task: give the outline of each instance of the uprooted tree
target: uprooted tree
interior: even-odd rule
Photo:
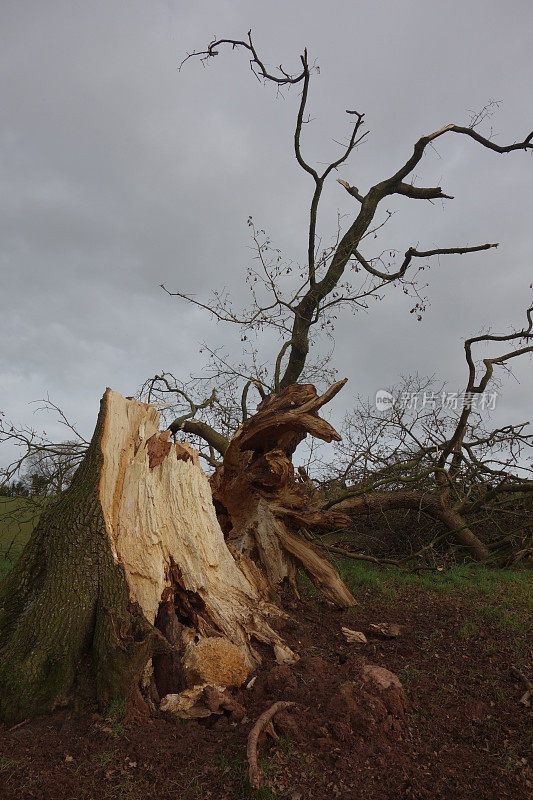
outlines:
[[[204,400],[193,400],[193,388],[168,373],[160,373],[146,382],[141,392],[150,399],[165,401],[182,412],[169,422],[172,432],[194,436],[204,459],[214,468],[226,451],[236,427],[247,419],[250,388],[258,391],[261,400],[302,379],[325,381],[334,374],[327,359],[318,362],[310,357],[310,347],[319,332],[333,336],[334,320],[341,309],[366,309],[371,300],[378,300],[386,286],[399,287],[416,302],[411,310],[420,318],[426,302],[413,271],[416,262],[426,265],[431,256],[473,253],[498,247],[497,243],[421,250],[411,246],[397,262],[395,252],[386,248],[370,259],[360,251],[362,242],[375,239],[390,217],[389,211],[379,218],[384,201],[395,195],[417,200],[454,199],[439,187],[424,187],[405,182],[420,163],[427,148],[449,134],[465,136],[498,154],[533,149],[533,132],[520,142],[502,146],[480,134],[477,128],[492,111],[491,103],[471,119],[468,127],[450,124],[419,139],[405,163],[391,176],[375,184],[365,193],[339,177],[338,181],[359,206],[352,222],[342,231],[342,220],[330,246],[322,249],[318,227],[319,207],[326,181],[345,164],[367,133],[362,131],[365,116],[357,111],[347,111],[353,121],[344,151],[320,171],[306,161],[302,148],[302,134],[309,117],[307,110],[310,84],[314,71],[306,51],[300,56],[301,71],[291,74],[281,68],[271,71],[260,57],[249,32],[247,40],[220,39],[210,43],[206,50],[189,54],[183,63],[195,57],[209,63],[226,46],[246,52],[252,72],[264,83],[281,87],[300,86],[301,92],[294,133],[294,152],[298,164],[311,178],[314,185],[309,214],[306,267],[298,268],[285,262],[265,234],[249,218],[257,264],[246,274],[251,293],[251,306],[236,312],[227,293],[216,292],[204,302],[182,291],[165,291],[211,313],[218,321],[237,325],[246,344],[267,327],[279,333],[282,343],[274,363],[266,366],[254,346],[249,346],[247,357],[235,364],[207,345],[211,368],[193,382],[210,384]],[[527,326],[508,335],[475,337],[465,342],[468,376],[463,403],[445,436],[439,433],[429,446],[420,445],[415,436],[396,427],[392,477],[379,474],[362,476],[351,469],[351,498],[344,497],[342,510],[354,516],[394,508],[421,509],[444,525],[444,534],[452,533],[474,558],[484,561],[490,553],[462,515],[472,509],[472,484],[484,484],[487,498],[507,492],[530,491],[530,480],[519,477],[522,449],[532,444],[523,424],[506,426],[503,432],[482,430],[481,419],[474,414],[470,399],[484,393],[493,377],[494,369],[532,352],[531,308],[527,313]],[[512,349],[484,360],[485,369],[478,380],[472,345],[510,342]],[[373,462],[356,435],[344,447],[347,463]],[[504,441],[508,451],[505,463],[489,466],[491,453],[501,447]],[[412,447],[403,449],[403,459],[407,464],[402,482],[400,463],[401,439],[410,438]],[[385,420],[379,418],[374,429],[379,433]],[[483,465],[476,455],[485,447]],[[478,498],[474,510],[483,506]],[[328,507],[341,501],[336,497]]]
[[[354,517],[385,515],[392,510],[409,510],[439,523],[434,539],[423,550],[451,535],[477,560],[516,563],[532,554],[533,527],[527,507],[533,492],[533,468],[531,461],[533,438],[527,421],[491,429],[484,426],[483,411],[492,398],[487,391],[496,367],[507,367],[514,359],[533,353],[533,306],[527,310],[525,327],[503,335],[487,334],[467,339],[464,345],[468,375],[461,403],[441,386],[437,393],[431,381],[406,380],[402,391],[388,394],[390,404],[385,414],[366,404],[347,418],[345,441],[338,445],[334,468],[330,467],[330,476],[337,480],[337,492],[323,505],[324,509],[336,508]],[[476,364],[473,347],[497,344],[505,351],[483,358],[482,367]],[[494,528],[495,534],[490,543],[483,543],[474,532],[476,524]],[[451,408],[437,401],[439,394],[453,404]],[[510,525],[501,523],[509,513],[513,516]],[[526,506],[521,513],[516,506],[521,502]],[[413,552],[406,561],[420,554]],[[421,402],[410,407],[413,399]]]
[[[274,624],[283,614],[275,599],[285,581],[296,591],[296,569],[303,568],[329,601],[346,607],[355,601],[324,554],[309,538],[311,533],[351,523],[344,511],[325,508],[296,475],[291,461],[296,447],[307,435],[330,443],[341,438],[318,412],[343,386],[339,380],[320,396],[310,383],[297,383],[325,373],[307,362],[313,331],[328,329],[338,308],[363,306],[388,285],[398,285],[415,296],[417,312],[425,302],[409,273],[414,263],[441,254],[463,254],[493,248],[496,244],[419,250],[410,246],[397,268],[360,253],[361,241],[384,225],[375,218],[381,203],[393,194],[423,200],[448,197],[440,187],[422,188],[406,182],[432,142],[449,133],[465,136],[498,153],[533,149],[533,133],[517,144],[497,145],[470,127],[449,125],[418,140],[412,154],[396,173],[363,192],[340,180],[359,208],[346,232],[339,230],[333,245],[320,252],[317,225],[318,207],[326,180],[345,163],[362,138],[363,113],[348,111],[354,122],[345,151],[319,173],[302,155],[301,141],[312,69],[304,50],[301,73],[269,72],[249,39],[213,41],[200,56],[210,60],[225,43],[248,52],[253,72],[267,83],[301,86],[294,139],[295,158],[314,183],[309,219],[307,264],[295,287],[288,291],[278,257],[270,260],[269,242],[252,226],[260,268],[250,273],[254,307],[237,314],[223,294],[204,304],[181,292],[170,292],[208,309],[220,320],[237,324],[245,334],[273,326],[284,339],[271,370],[252,355],[252,366],[228,364],[212,351],[231,393],[241,380],[240,403],[222,404],[218,392],[208,391],[206,400],[195,401],[185,383],[176,385],[166,372],[151,379],[145,387],[143,402],[106,390],[91,444],[75,446],[81,462],[69,488],[46,504],[36,530],[18,562],[0,586],[0,717],[12,723],[67,701],[76,692],[86,690],[85,673],[94,674],[96,695],[102,705],[124,701],[172,706],[168,697],[189,698],[194,687],[240,685],[260,659],[253,640],[271,645],[279,661],[295,659]],[[451,438],[434,477],[439,482],[444,462],[455,464],[467,444],[464,423]],[[187,405],[161,432],[159,414],[153,402],[177,395]],[[206,444],[201,453],[215,469],[210,485],[192,448],[171,438],[181,432]],[[249,416],[247,400],[250,388],[257,389],[261,399],[256,415]],[[17,439],[28,454],[36,439],[30,434]],[[345,277],[348,269],[361,280],[356,286]],[[0,432],[3,438],[17,436],[7,427]]]

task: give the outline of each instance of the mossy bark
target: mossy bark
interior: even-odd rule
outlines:
[[[151,656],[169,647],[164,638],[147,620],[137,604],[131,602],[123,566],[113,558],[99,497],[99,484],[103,461],[101,444],[108,395],[104,395],[92,441],[69,489],[44,511],[35,531],[18,562],[0,585],[0,720],[10,724],[52,709],[68,700],[84,655],[91,655],[98,699],[101,706],[125,702],[137,686],[143,669]]]

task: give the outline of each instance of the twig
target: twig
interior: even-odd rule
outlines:
[[[515,666],[511,666],[511,671],[514,676],[521,680],[525,687],[526,687],[526,691],[520,699],[519,702],[522,705],[526,707],[530,707],[531,703],[530,701],[533,694],[533,683],[519,670]]]
[[[271,706],[267,711],[260,715],[250,732],[247,743],[247,758],[249,765],[249,778],[250,786],[254,789],[260,788],[261,780],[261,775],[257,758],[258,740],[260,735],[273,719],[279,711],[293,707],[296,703],[289,701],[278,701]]]
[[[29,722],[31,718],[27,718],[8,729],[8,732],[11,732],[23,726]]]

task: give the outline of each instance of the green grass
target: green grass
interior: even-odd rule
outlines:
[[[459,637],[464,640],[477,636],[485,624],[490,624],[516,635],[517,650],[523,649],[527,643],[527,636],[531,629],[531,613],[533,609],[533,572],[527,568],[513,569],[495,569],[473,564],[454,565],[443,571],[413,572],[395,567],[382,567],[365,561],[344,560],[337,563],[340,574],[355,595],[369,590],[384,602],[397,602],[403,595],[414,592],[435,598],[445,596],[468,603],[469,608],[468,615],[470,619],[459,629]]]
[[[106,720],[109,724],[111,728],[113,738],[117,739],[123,737],[125,733],[124,719],[125,715],[125,703],[121,698],[112,700],[107,709],[106,716]]]
[[[268,757],[259,757],[258,761],[259,765],[262,770],[266,783],[258,789],[254,790],[250,786],[248,778],[248,766],[242,754],[234,755],[229,755],[222,753],[216,757],[215,762],[222,774],[231,780],[234,784],[233,796],[239,800],[275,800],[277,794],[274,789],[267,785],[269,776],[272,771],[270,760]],[[288,740],[283,743],[284,752],[288,744]]]
[[[469,620],[459,630],[459,637],[464,640],[476,637],[485,624],[490,624],[516,636],[516,647],[518,652],[527,647],[528,634],[531,630],[531,614],[533,610],[533,572],[527,568],[507,569],[496,569],[473,564],[453,565],[441,571],[411,571],[393,566],[380,566],[370,562],[347,559],[339,560],[335,562],[342,578],[355,596],[370,592],[383,603],[397,604],[401,600],[406,601],[406,595],[422,594],[433,600],[447,596],[462,604],[467,603]],[[306,576],[300,573],[298,577],[298,586],[304,599],[313,602],[319,593]]]
[[[471,621],[465,621],[460,627],[458,631],[458,635],[460,639],[467,640],[471,638],[474,638],[479,635],[479,626],[475,622]]]
[[[8,572],[19,557],[33,530],[39,516],[39,510],[34,502],[22,497],[8,498],[0,497],[0,579]]]
[[[381,567],[368,562],[352,560],[344,560],[337,563],[340,574],[354,592],[368,587],[383,596],[395,599],[406,590],[428,591],[440,594],[458,593],[481,597],[493,597],[510,593],[516,598],[524,600],[531,599],[532,573],[526,569],[493,569],[473,564],[454,565],[442,571],[415,572],[395,567]]]
[[[107,768],[114,764],[115,760],[115,754],[111,752],[101,752],[93,755],[92,757],[93,761],[97,762],[102,768]]]

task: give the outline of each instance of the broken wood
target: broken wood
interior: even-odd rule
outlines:
[[[242,424],[226,449],[222,465],[210,479],[217,508],[226,521],[226,539],[233,552],[261,566],[271,590],[276,591],[285,580],[296,590],[296,573],[299,566],[303,569],[328,600],[342,607],[355,605],[356,601],[322,551],[298,534],[301,529],[317,530],[350,525],[350,518],[344,514],[321,509],[318,500],[295,475],[291,457],[297,444],[308,434],[328,442],[341,439],[335,429],[318,415],[319,409],[333,398],[346,382],[340,380],[319,397],[313,385],[292,385],[282,392],[265,398],[258,407],[258,412]]]
[[[370,633],[385,638],[396,638],[402,634],[402,627],[395,623],[370,623],[368,626]]]
[[[213,506],[209,482],[200,465],[196,450],[183,443],[171,444],[169,431],[159,432],[159,412],[150,406],[134,401],[126,401],[118,393],[108,390],[108,406],[114,424],[105,427],[103,441],[104,462],[101,497],[107,531],[116,557],[124,566],[130,593],[140,605],[148,621],[153,624],[165,590],[173,586],[180,596],[178,615],[187,626],[195,628],[201,636],[223,635],[244,651],[249,667],[256,663],[257,657],[251,644],[252,636],[271,644],[281,644],[280,638],[266,623],[267,616],[278,617],[282,614],[275,606],[262,602],[250,576],[243,574],[227,547]]]
[[[258,789],[261,784],[261,772],[258,765],[258,741],[261,734],[272,722],[276,714],[280,711],[293,707],[296,703],[289,701],[279,701],[275,703],[259,717],[250,732],[247,742],[247,758],[249,765],[249,781],[252,789]]]
[[[360,631],[355,631],[346,627],[341,628],[343,634],[345,638],[348,643],[360,644],[364,644],[369,643],[364,633]]]
[[[219,636],[238,648],[248,669],[260,661],[253,645],[253,638],[272,646],[279,660],[296,658],[268,622],[285,614],[264,598],[264,587],[254,581],[254,570],[242,571],[227,546],[213,506],[209,483],[200,466],[196,452],[186,444],[172,444],[169,431],[159,432],[159,412],[152,406],[107,390],[103,398],[93,439],[69,489],[47,506],[22,556],[0,586],[0,718],[11,724],[49,710],[69,698],[80,664],[92,664],[99,704],[121,703],[139,694],[140,682],[148,683],[151,658],[163,655],[176,656],[176,641],[183,629],[191,631],[198,640]]]

